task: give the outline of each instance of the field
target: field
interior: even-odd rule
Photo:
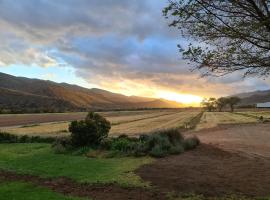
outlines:
[[[270,112],[244,111],[234,113],[226,112],[205,112],[200,116],[201,110],[167,109],[167,110],[126,111],[104,112],[100,113],[108,119],[112,125],[110,136],[125,134],[135,136],[162,129],[181,128],[185,137],[196,135],[201,140],[201,144],[197,149],[180,154],[159,159],[144,157],[139,158],[122,156],[111,158],[102,157],[90,158],[83,155],[69,154],[54,154],[50,144],[0,144],[0,199],[12,199],[19,200],[26,199],[29,194],[34,199],[84,200],[89,199],[106,200],[104,199],[119,200],[131,199],[136,200],[144,199],[152,200],[254,200],[258,197],[267,200],[270,196],[270,147],[269,143],[270,137],[270,123],[262,123],[259,119],[260,115],[267,119]],[[49,114],[27,115],[4,115],[0,116],[1,129],[16,134],[22,134],[48,136],[69,135],[68,126],[70,120],[82,119],[87,113],[75,113],[71,114]],[[196,128],[189,126],[191,122],[196,124]],[[202,117],[194,122],[197,116]],[[17,125],[15,119],[19,119]]]
[[[246,112],[238,112],[238,114],[242,114],[243,115],[252,117],[259,118],[262,116],[263,118],[267,120],[268,119],[269,121],[270,117],[270,111],[265,111],[255,112],[250,111]]]
[[[112,128],[109,135],[119,135],[123,134],[132,135],[132,136],[150,132],[162,129],[176,128],[183,127],[190,122],[190,120],[200,113],[200,111],[193,111],[171,110],[155,110],[151,111],[129,111],[109,112],[99,113],[108,119],[112,123]],[[80,119],[86,116],[86,113],[76,113],[71,115],[65,114],[44,114],[44,116],[38,115],[36,121],[34,120],[35,116],[23,115],[16,115],[14,120],[11,115],[6,115],[0,116],[0,120],[4,118],[2,126],[1,130],[11,133],[21,135],[28,135],[51,136],[62,136],[69,135],[68,128],[69,122],[65,121],[45,123],[40,123],[44,121],[48,121],[50,117],[52,121],[53,120],[58,119],[64,120],[66,116],[73,119],[76,118]],[[13,126],[8,126],[6,125],[15,124],[16,119],[20,119],[18,123],[23,123],[31,120],[29,119],[32,118],[30,124],[19,125]],[[26,119],[23,122],[23,116]]]
[[[232,124],[236,124],[255,123],[259,121],[255,118],[249,116],[243,115],[239,115],[234,113],[224,112],[204,112],[204,113],[199,124],[198,124],[196,129],[198,130],[212,128],[219,126],[217,125]]]

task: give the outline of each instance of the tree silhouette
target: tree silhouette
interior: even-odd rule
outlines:
[[[169,0],[169,4],[163,11],[165,17],[170,19],[170,25],[179,29],[184,37],[190,37],[194,42],[188,48],[184,49],[180,46],[179,47],[183,53],[183,57],[196,64],[195,69],[200,69],[203,75],[213,75],[220,76],[237,71],[241,71],[244,76],[251,75],[264,76],[268,76],[270,72],[270,0],[187,0]]]

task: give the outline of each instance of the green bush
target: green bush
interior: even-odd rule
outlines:
[[[166,136],[167,136],[171,144],[175,146],[180,145],[183,143],[184,139],[184,138],[181,133],[180,133],[178,129],[170,129],[161,131],[160,132],[159,134]]]
[[[51,137],[47,137],[33,136],[29,136],[25,135],[19,136],[13,134],[2,132],[0,132],[0,143],[53,143],[55,140],[55,138]]]
[[[72,149],[71,140],[69,137],[60,137],[62,138],[57,138],[53,144],[52,143],[52,148],[55,153],[57,154],[61,154],[65,153],[69,150]]]
[[[90,146],[98,146],[102,140],[103,139],[107,137],[110,129],[111,128],[110,123],[110,122],[100,115],[92,112],[90,112],[85,119],[85,120],[71,122],[70,127],[69,125],[69,130],[71,133],[71,138],[73,146],[77,147]]]
[[[175,155],[183,153],[185,150],[183,145],[181,144],[182,145],[173,146],[171,147],[169,153],[173,155]]]
[[[11,134],[3,132],[0,132],[0,143],[14,143],[18,142],[18,136]]]
[[[62,144],[58,143],[59,144],[55,144],[52,148],[55,154],[63,154],[67,152],[67,150]]]
[[[135,143],[131,141],[127,138],[123,138],[119,137],[121,138],[115,139],[112,143],[111,150],[124,152],[125,153],[130,153],[134,148]]]
[[[27,136],[28,135],[24,135],[19,138],[19,143],[30,143],[31,141],[31,137]]]
[[[157,146],[159,146],[163,151],[168,152],[172,144],[170,143],[169,138],[165,135],[160,133],[158,134],[154,134],[150,135],[150,136],[146,142],[147,148],[150,151]]]
[[[150,155],[154,157],[159,158],[166,156],[168,152],[166,151],[164,151],[163,147],[159,145],[155,145],[151,150],[149,153]]]
[[[120,156],[118,155],[127,156],[135,156],[137,157],[149,155],[154,157],[159,158],[169,155],[181,154],[186,150],[190,150],[195,148],[199,143],[199,139],[196,137],[189,137],[185,139],[179,131],[175,129],[167,130],[158,131],[148,135],[140,135],[139,138],[132,138],[125,135],[121,135],[116,138],[104,138],[100,144],[100,149],[110,151],[110,156]]]
[[[139,141],[135,143],[137,145],[134,145],[134,148],[132,154],[133,155],[137,157],[146,156],[148,153],[148,148],[145,142],[141,141]]]
[[[112,144],[114,140],[115,139],[111,138],[107,137],[109,138],[105,138],[101,140],[100,144],[100,148],[106,150],[110,150],[112,148]]]
[[[190,150],[195,149],[200,143],[200,139],[199,141],[198,137],[194,136],[190,137],[189,137],[184,140],[184,149],[186,150]]]

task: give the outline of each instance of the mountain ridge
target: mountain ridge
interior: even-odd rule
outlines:
[[[72,111],[95,110],[124,109],[160,108],[178,108],[182,106],[180,103],[163,99],[159,99],[133,96],[126,96],[122,94],[115,93],[97,88],[88,89],[77,85],[73,85],[66,83],[58,83],[47,80],[33,79],[22,77],[18,77],[3,73],[0,72],[0,89],[1,93],[0,102],[0,109],[12,109],[18,110],[23,109],[36,110],[63,111]]]
[[[270,90],[258,90],[256,91],[241,93],[233,95],[231,96],[236,96],[240,98],[241,100],[241,105],[253,105],[259,103],[261,103],[270,102]]]

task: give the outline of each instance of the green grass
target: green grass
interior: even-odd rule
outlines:
[[[68,177],[79,182],[98,183],[117,183],[124,186],[126,185],[137,186],[145,186],[149,184],[142,182],[139,176],[135,175],[133,171],[144,164],[150,163],[153,159],[144,157],[145,158],[108,158],[104,159],[98,158],[88,158],[84,156],[61,155],[52,153],[50,145],[46,144],[0,144],[0,169],[12,171],[19,173],[35,175],[43,177],[62,177],[60,176]]]
[[[58,194],[47,189],[28,184],[17,182],[13,182],[11,183],[4,183],[0,184],[0,200],[50,200],[81,200],[78,198],[66,197],[60,194]]]

